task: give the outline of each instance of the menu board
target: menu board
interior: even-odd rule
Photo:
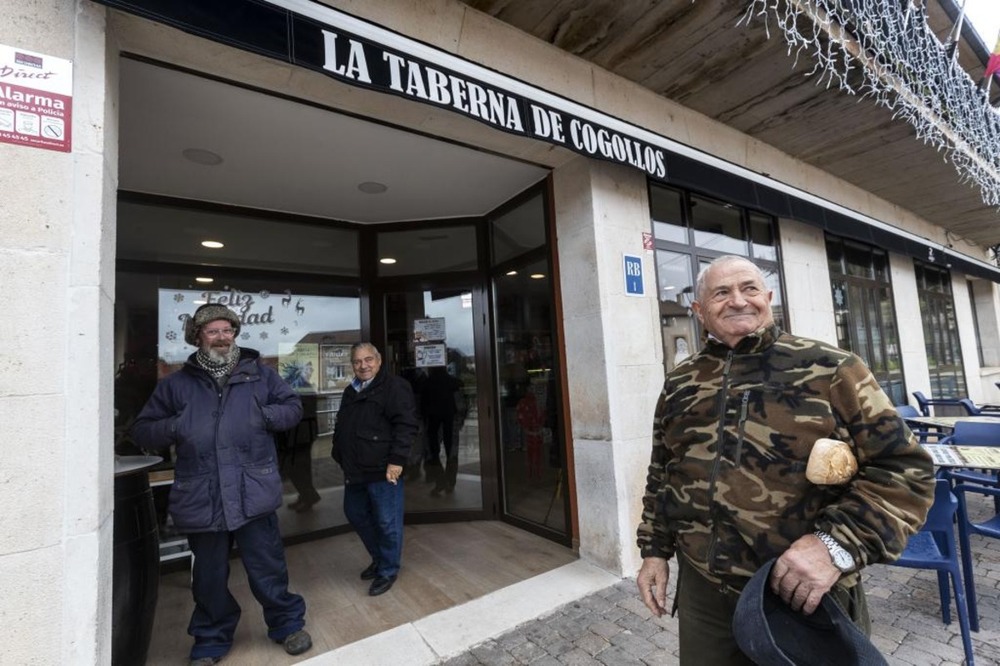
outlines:
[[[983,469],[1000,469],[1000,447],[980,446],[957,446],[924,444],[923,447],[931,456],[936,465],[946,467],[967,467]]]

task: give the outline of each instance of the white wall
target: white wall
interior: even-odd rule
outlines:
[[[823,230],[789,219],[778,220],[782,254],[782,268],[784,279],[786,308],[789,318],[790,333],[837,345],[837,340],[829,271]]]
[[[653,252],[642,250],[642,233],[650,229],[645,177],[633,169],[579,158],[554,172],[554,196],[563,309],[581,557],[621,576],[634,575],[640,562],[634,538],[641,511],[641,499],[650,455],[653,409],[664,379]],[[631,297],[624,294],[623,252],[643,257],[645,297]]]
[[[917,404],[912,394],[918,390],[928,396],[932,395],[927,364],[925,340],[917,290],[914,263],[912,258],[897,254],[889,253],[889,264],[905,384],[907,393],[907,402],[916,408]]]
[[[110,636],[113,470],[111,325],[114,271],[114,209],[117,160],[115,102],[105,91],[115,83],[105,44],[104,9],[87,0],[56,2],[0,2],[0,44],[74,61],[72,153],[65,153],[0,143],[0,267],[0,292],[4,298],[0,323],[0,483],[0,551],[0,624],[3,628],[2,664],[110,664]]]

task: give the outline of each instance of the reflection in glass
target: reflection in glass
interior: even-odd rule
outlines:
[[[665,366],[668,371],[682,360],[700,348],[695,322],[690,306],[694,298],[694,282],[689,255],[658,249],[656,253],[659,296],[659,305]]]
[[[687,243],[687,233],[682,212],[683,201],[682,194],[678,191],[653,184],[649,189],[650,195],[650,209],[655,239],[683,243]]]
[[[519,266],[516,274],[494,276],[497,335],[496,341],[499,384],[501,457],[505,510],[507,514],[563,534],[567,534],[564,464],[557,425],[559,421],[559,401],[556,388],[556,351],[553,344],[553,317],[550,294],[551,287],[547,262],[539,260]],[[547,277],[531,279],[532,274]]]
[[[408,380],[413,388],[422,427],[412,448],[405,474],[405,500],[407,513],[447,510],[479,510],[482,506],[482,478],[479,435],[473,312],[468,289],[439,289],[386,293],[387,348],[382,354],[388,370]]]
[[[700,248],[717,251],[728,254],[748,256],[747,238],[742,225],[740,208],[728,203],[720,203],[709,199],[691,195],[691,205],[692,227],[694,231],[695,245]]]

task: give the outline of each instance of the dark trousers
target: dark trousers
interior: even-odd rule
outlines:
[[[753,666],[754,662],[744,655],[738,646],[732,632],[732,622],[739,596],[736,592],[721,587],[707,580],[678,554],[677,561],[679,565],[677,598],[680,659],[680,666]],[[862,585],[859,581],[855,586],[849,589],[837,585],[829,593],[865,635],[870,635],[870,618]]]
[[[187,632],[196,639],[190,655],[192,660],[204,657],[221,657],[230,650],[242,609],[227,588],[230,569],[229,556],[233,541],[237,544],[253,595],[262,606],[269,638],[279,642],[304,627],[305,603],[302,596],[288,592],[288,572],[276,514],[272,512],[231,532],[192,533],[186,536],[193,555],[192,589],[195,605]]]
[[[403,480],[399,479],[396,485],[383,481],[368,483],[349,483],[344,486],[344,510],[346,517],[359,536],[372,559],[378,565],[377,575],[381,577],[397,576],[400,567],[403,539],[403,521],[404,507]]]
[[[440,459],[440,445],[439,434],[443,439],[446,457],[451,458],[454,445],[454,415],[427,415],[426,420],[426,434],[427,446],[426,459],[436,464]]]

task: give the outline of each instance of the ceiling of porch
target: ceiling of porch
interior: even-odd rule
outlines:
[[[912,212],[960,237],[986,248],[1000,243],[1000,212],[984,204],[978,187],[961,181],[960,175],[936,148],[917,139],[913,127],[873,101],[820,85],[809,75],[815,64],[811,57],[790,55],[772,16],[769,39],[762,18],[738,25],[748,3],[728,0],[669,0],[621,3],[617,0],[554,0],[545,3],[504,0],[463,0],[466,4],[683,105],[711,117]],[[977,81],[984,69],[983,44],[962,39],[958,56],[965,70]],[[943,43],[953,24],[943,4],[951,0],[928,0],[929,24]],[[999,86],[993,88],[994,97],[1000,96]]]

